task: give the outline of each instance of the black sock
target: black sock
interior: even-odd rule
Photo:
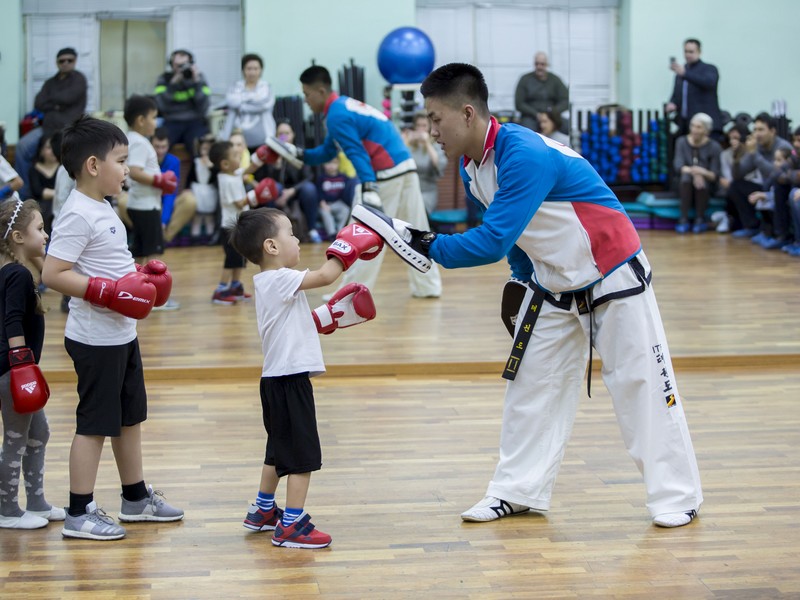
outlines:
[[[124,499],[133,502],[141,500],[148,497],[148,491],[143,480],[140,482],[128,485],[122,485],[122,495]]]
[[[70,492],[69,495],[69,504],[68,513],[72,516],[78,516],[86,514],[86,506],[93,501],[93,493],[85,494],[77,494]]]

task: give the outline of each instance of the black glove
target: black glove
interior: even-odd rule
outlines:
[[[501,319],[513,339],[518,315],[528,287],[526,283],[513,277],[506,282],[503,291],[501,305]]]
[[[430,258],[429,255],[430,246],[436,238],[437,234],[433,232],[414,229],[406,226],[405,229],[408,233],[408,235],[404,235],[405,240],[413,249],[426,257]]]

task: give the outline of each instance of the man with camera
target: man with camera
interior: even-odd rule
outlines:
[[[208,132],[206,116],[209,106],[210,88],[194,62],[192,53],[182,49],[173,51],[169,58],[169,69],[158,78],[154,92],[159,111],[169,135],[170,147],[178,143],[183,143],[187,152],[193,156],[195,140]]]

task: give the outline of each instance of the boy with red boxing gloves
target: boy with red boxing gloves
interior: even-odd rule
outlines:
[[[161,493],[144,484],[141,447],[141,424],[147,417],[147,401],[135,320],[145,318],[154,305],[166,302],[171,289],[171,277],[161,261],[153,261],[138,269],[127,246],[125,227],[106,198],[119,193],[127,176],[128,137],[113,124],[83,115],[63,131],[62,163],[76,183],[57,220],[43,271],[44,284],[71,297],[65,332],[65,346],[73,361],[78,380],[77,426],[70,453],[70,500],[62,536],[99,540],[115,540],[124,537],[125,529],[114,522],[95,502],[93,495],[100,458],[106,436],[112,437],[112,445],[122,485],[121,521],[175,521],[183,518],[183,511],[167,504]]]
[[[331,544],[331,536],[316,529],[304,507],[312,472],[321,469],[321,451],[316,423],[313,391],[310,378],[325,371],[318,333],[331,333],[338,328],[348,327],[375,318],[375,309],[369,290],[363,285],[354,283],[340,290],[324,305],[311,312],[304,291],[329,285],[358,260],[372,260],[380,254],[384,243],[378,235],[358,224],[352,224],[342,229],[326,253],[328,260],[317,270],[296,270],[300,253],[300,245],[287,216],[276,208],[263,208],[239,214],[229,232],[230,245],[261,269],[254,277],[256,311],[264,358],[260,390],[263,420],[267,435],[266,451],[258,494],[244,521],[244,527],[256,531],[274,531],[272,543],[277,546],[296,548],[322,548]],[[287,476],[286,508],[282,510],[275,504],[275,492],[282,476]]]

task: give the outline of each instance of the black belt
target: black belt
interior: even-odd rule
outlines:
[[[513,347],[505,368],[502,377],[511,381],[515,379],[518,369],[527,346],[535,324],[541,311],[541,304],[545,300],[552,305],[562,310],[570,310],[574,300],[580,316],[589,313],[599,306],[611,300],[637,295],[644,292],[651,281],[652,273],[645,275],[644,267],[635,256],[627,265],[632,269],[640,282],[640,286],[605,295],[593,301],[589,289],[572,292],[561,293],[557,300],[554,296],[533,283],[529,284],[534,292],[533,298],[522,317],[522,322],[515,338]],[[590,343],[589,366],[587,378],[587,393],[591,398],[591,375],[593,323],[590,317]]]

